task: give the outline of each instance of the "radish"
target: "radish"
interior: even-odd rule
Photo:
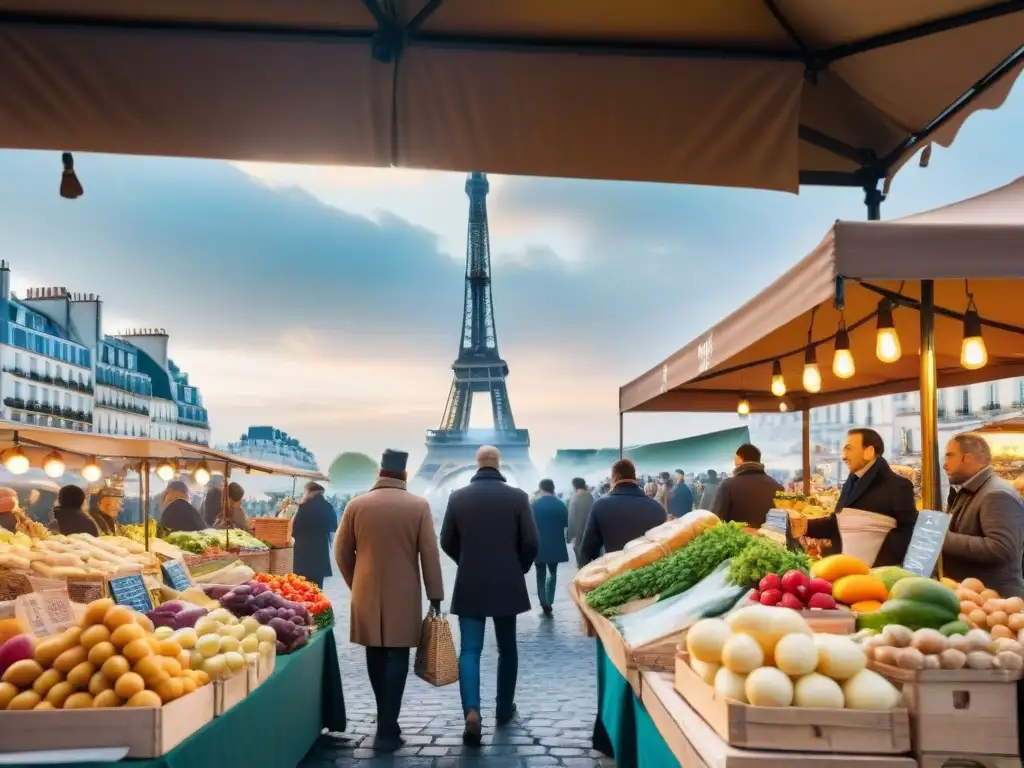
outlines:
[[[809,583],[809,579],[807,575],[801,571],[793,569],[786,572],[781,579],[781,587],[782,591],[796,596],[798,587],[802,586],[806,588]]]
[[[9,667],[18,662],[32,658],[35,647],[35,643],[31,635],[21,634],[7,640],[0,648],[0,677],[4,674]]]

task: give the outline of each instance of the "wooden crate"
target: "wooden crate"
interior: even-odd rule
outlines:
[[[926,753],[918,756],[920,768],[1021,768],[1022,764],[1019,756],[981,755],[934,753]]]
[[[214,716],[218,717],[243,700],[248,694],[248,677],[245,668],[229,677],[214,681]]]
[[[270,565],[270,550],[265,551],[253,552],[241,552],[237,554],[237,558],[246,565],[258,573],[264,573],[269,571]]]
[[[267,518],[257,517],[251,519],[252,532],[255,537],[265,541],[275,548],[285,548],[291,546],[293,518]]]
[[[910,712],[914,749],[921,754],[1017,756],[1019,752],[1017,713],[1017,680],[1021,674],[1004,670],[932,670],[910,671],[871,661],[870,667],[902,688],[904,704]]]
[[[726,699],[707,684],[691,669],[687,654],[679,653],[676,658],[675,689],[724,741],[732,746],[753,749],[860,754],[903,754],[911,751],[910,721],[907,710],[869,711],[788,707],[782,708],[753,706]]]
[[[214,718],[214,685],[207,685],[160,708],[127,708],[0,712],[0,752],[15,752],[116,747],[128,747],[130,759],[161,757]]]
[[[662,672],[646,671],[641,673],[641,702],[668,747],[681,765],[687,768],[918,768],[915,760],[909,756],[877,754],[873,755],[818,752],[772,751],[745,749],[729,745],[697,714],[688,702],[674,690],[672,676]],[[785,744],[783,750],[793,750],[793,746]],[[1005,766],[995,766],[991,768],[1009,768]]]
[[[269,554],[269,565],[268,572],[274,575],[279,575],[283,576],[293,572],[294,562],[294,550],[291,546],[286,548],[276,548],[271,550]]]

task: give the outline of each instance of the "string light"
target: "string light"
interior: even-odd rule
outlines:
[[[749,415],[751,410],[750,404],[746,397],[741,395],[737,408],[737,414],[742,417],[745,417]]]
[[[98,481],[102,476],[103,472],[101,467],[95,457],[92,457],[83,467],[81,471],[81,475],[87,482],[92,483]]]
[[[43,461],[43,471],[49,477],[55,479],[61,477],[65,471],[65,463],[60,453],[55,451],[47,455]]]
[[[899,337],[894,324],[892,306],[888,299],[882,299],[878,304],[876,339],[876,356],[882,363],[892,363],[898,361],[901,357],[901,347]]]
[[[787,392],[784,378],[782,372],[781,361],[776,359],[773,363],[771,383],[771,390],[772,394],[778,397],[783,397]]]
[[[210,474],[209,469],[205,461],[201,461],[195,469],[193,475],[195,480],[199,485],[204,486],[210,481]]]
[[[963,368],[970,370],[976,370],[984,367],[988,361],[987,349],[982,334],[981,320],[976,310],[970,308],[965,312],[964,321],[964,334],[962,344],[960,361]]]
[[[158,465],[156,469],[156,473],[161,480],[168,482],[172,480],[175,476],[177,474],[176,469],[171,463],[165,460]]]
[[[817,364],[814,346],[808,345],[806,349],[802,380],[804,390],[812,394],[820,392],[822,382],[821,375]]]
[[[779,404],[779,410],[781,413],[785,413],[789,411],[789,405],[785,400],[781,400]]]
[[[847,379],[851,377],[855,374],[855,365],[850,346],[849,334],[842,320],[840,326],[836,334],[832,371],[839,379]]]
[[[30,462],[26,454],[20,446],[15,446],[5,451],[1,457],[3,465],[7,471],[14,475],[24,474],[30,467]]]

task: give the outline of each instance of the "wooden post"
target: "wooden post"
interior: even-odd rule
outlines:
[[[921,418],[922,491],[923,509],[942,511],[937,413],[937,368],[935,350],[934,311],[934,284],[932,280],[921,280],[920,336],[920,380]]]
[[[802,441],[801,439],[802,453],[803,493],[806,495],[810,494],[811,488],[811,462],[810,439],[810,408],[808,399],[804,398],[802,401]]]
[[[150,548],[149,539],[150,539],[148,526],[149,518],[150,494],[150,468],[148,458],[142,461],[139,474],[140,484],[140,500],[143,513],[142,517],[144,529],[144,545],[147,552]]]

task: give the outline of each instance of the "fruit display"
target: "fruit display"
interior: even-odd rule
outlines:
[[[181,600],[171,600],[162,603],[146,614],[156,628],[165,627],[175,630],[195,626],[198,620],[209,614],[208,608],[191,605]]]
[[[322,629],[333,624],[333,612],[331,604],[319,587],[303,577],[293,573],[283,576],[261,573],[255,576],[253,581],[264,584],[273,592],[279,594],[287,600],[302,606],[308,611],[318,629]]]
[[[218,599],[221,606],[238,618],[252,617],[258,624],[271,627],[276,632],[276,651],[280,654],[287,654],[302,648],[308,641],[312,625],[310,613],[305,607],[287,600],[281,595],[272,591],[268,585],[260,582],[248,582],[232,587],[218,585],[206,587],[205,591],[211,597]]]
[[[762,579],[769,574],[782,574],[792,570],[797,570],[807,574],[811,561],[803,551],[790,551],[784,545],[780,545],[759,536],[751,537],[743,551],[732,558],[730,566],[730,578],[734,584],[751,588],[757,587]]]
[[[877,610],[858,614],[858,628],[882,631],[887,625],[894,624],[908,627],[913,630],[925,628],[938,629],[959,619],[960,603],[953,589],[934,580],[916,576],[908,576],[897,581],[889,591],[887,598]]]
[[[228,677],[243,670],[247,663],[257,663],[261,659],[276,653],[277,634],[274,628],[263,625],[251,615],[240,620],[230,611],[225,608],[218,608],[196,621],[194,627],[188,626],[175,630],[167,626],[157,628],[153,633],[162,640],[168,640],[179,645],[188,656],[188,667],[194,671],[201,671],[213,680]]]
[[[686,636],[686,648],[691,669],[720,695],[738,702],[761,707],[802,707],[868,710],[891,710],[899,704],[900,692],[881,675],[867,668],[867,657],[861,646],[850,637],[828,634],[813,634],[805,620],[795,611],[754,604],[743,608],[723,619],[703,619],[692,626]]]
[[[970,629],[962,622],[956,621],[940,629],[924,628],[915,631],[905,626],[894,624],[887,625],[880,633],[860,636],[861,646],[867,658],[875,662],[907,670],[953,670],[966,669],[977,670],[1000,669],[1016,673],[1024,669],[1024,646],[1015,639],[997,637],[982,629]],[[954,630],[967,630],[962,633]]]
[[[186,552],[196,555],[208,556],[225,552],[258,552],[267,551],[271,548],[265,543],[240,529],[232,529],[228,531],[216,529],[208,529],[201,531],[182,531],[169,533],[161,538]]]
[[[89,603],[79,624],[58,635],[39,640],[29,635],[20,635],[7,641],[0,649],[0,710],[43,710],[120,707],[158,707],[190,693],[210,681],[208,673],[189,669],[183,647],[176,640],[156,635],[147,617],[109,599],[101,599]]]
[[[833,585],[826,580],[818,578],[810,579],[806,572],[792,568],[781,576],[775,573],[766,574],[758,584],[758,588],[751,593],[750,599],[766,606],[776,606],[797,610],[812,609],[833,610],[838,607],[832,593]]]
[[[146,533],[144,525],[140,523],[138,524],[130,524],[118,526],[118,530],[121,536],[136,542],[142,544],[146,541]],[[149,536],[150,540],[158,538],[163,531],[159,526],[157,521],[149,519]]]
[[[158,568],[159,562],[154,554],[146,551],[144,546],[129,539],[117,536],[106,536],[96,537],[88,534],[54,535],[44,539],[34,539],[16,533],[10,543],[0,543],[0,567],[33,571],[44,577],[58,579],[124,575]]]
[[[821,518],[826,517],[830,514],[831,508],[822,503],[816,496],[809,496],[797,493],[778,491],[775,496],[775,508],[780,509],[793,510],[808,518]]]

